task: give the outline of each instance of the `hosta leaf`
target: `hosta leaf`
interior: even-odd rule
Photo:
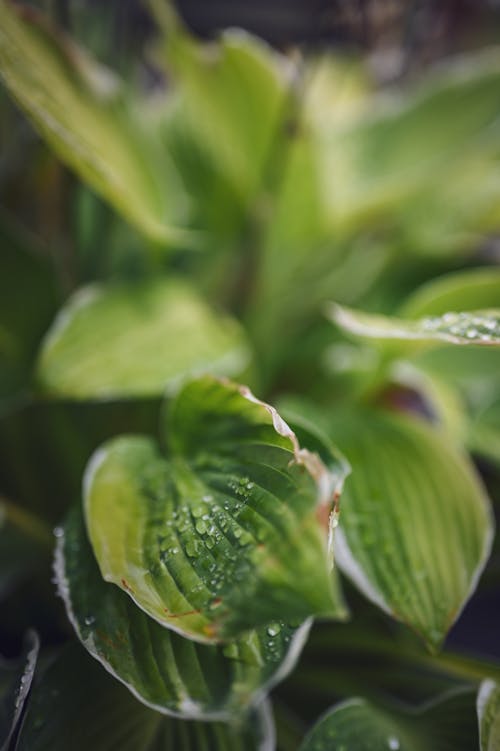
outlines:
[[[302,744],[300,751],[327,751],[331,750],[356,751],[435,751],[469,751],[477,747],[477,731],[472,694],[470,690],[460,690],[435,700],[415,710],[382,709],[360,698],[349,700],[333,708],[320,719]]]
[[[477,699],[477,710],[479,723],[480,745],[481,751],[498,751],[500,748],[500,687],[493,680],[486,680],[481,685]]]
[[[495,346],[500,345],[500,309],[477,310],[468,312],[447,312],[442,315],[426,317],[417,321],[407,320],[376,314],[362,312],[337,305],[332,305],[329,310],[329,315],[336,324],[346,332],[362,338],[373,339],[383,342],[395,342],[402,351],[416,349],[427,346],[436,346],[440,344]]]
[[[329,432],[345,453],[352,466],[352,474],[345,488],[335,550],[337,563],[367,597],[396,618],[408,624],[423,637],[430,647],[437,648],[475,587],[490,550],[494,525],[489,502],[470,461],[452,445],[444,442],[441,435],[419,420],[376,411],[362,410],[329,416]]]
[[[446,219],[454,218],[447,228],[458,235],[478,230],[495,210],[494,200],[498,195],[498,121],[499,107],[497,94],[500,77],[500,62],[497,48],[465,58],[461,57],[426,73],[421,84],[408,91],[407,87],[398,94],[375,96],[357,118],[326,134],[322,167],[333,219],[359,231],[359,222],[373,223],[373,215],[383,215],[389,225],[401,223],[399,228],[410,242],[426,232],[429,223],[437,225],[428,235],[428,242],[447,233],[440,233],[439,208]],[[470,186],[467,203],[454,187],[465,182]],[[483,195],[484,182],[488,184],[488,191]],[[476,210],[470,213],[471,202]]]
[[[94,63],[68,39],[58,33],[34,10],[21,10],[8,2],[0,2],[0,75],[8,89],[58,156],[145,234],[156,240],[167,240],[173,233],[169,225],[178,209],[179,186],[171,166],[151,135],[146,136],[139,124],[139,117],[133,117],[112,74]]]
[[[31,686],[39,652],[39,639],[33,631],[27,634],[25,653],[19,662],[15,661],[9,662],[0,658],[0,751],[9,751],[11,742],[16,733]]]
[[[258,187],[280,125],[286,89],[283,60],[260,40],[235,30],[225,31],[217,42],[201,45],[179,30],[173,33],[168,28],[167,55],[176,77],[176,82],[185,112],[185,125],[198,143],[214,160],[215,169],[220,170],[229,181],[235,193],[241,198],[248,198]]]
[[[80,399],[155,395],[162,394],[167,384],[192,373],[207,370],[225,375],[240,374],[248,362],[249,352],[243,333],[238,324],[231,319],[215,314],[193,289],[180,280],[171,279],[129,286],[92,286],[85,288],[72,297],[55,320],[43,344],[38,365],[39,381],[46,390],[54,394]]]
[[[170,406],[167,424],[168,456],[164,457],[150,438],[126,436],[104,445],[92,458],[85,475],[85,513],[90,539],[104,578],[121,586],[148,614],[166,626],[203,642],[235,637],[249,629],[277,620],[288,622],[315,614],[334,615],[338,609],[333,593],[327,544],[328,517],[339,481],[338,474],[327,469],[317,455],[299,447],[297,439],[273,408],[257,400],[246,388],[205,377],[187,384]]]
[[[39,678],[34,687],[16,749],[22,751],[85,751],[91,748],[128,751],[198,751],[202,749],[222,751],[271,751],[274,747],[274,731],[267,704],[261,705],[245,725],[233,726],[216,722],[189,722],[163,716],[144,706],[103,670],[75,643],[64,648],[56,659]]]
[[[500,308],[500,269],[496,267],[482,267],[476,269],[457,272],[433,279],[419,288],[410,296],[402,307],[401,314],[406,318],[418,318],[426,316],[438,316],[452,310],[471,311],[487,308]]]
[[[249,633],[237,641],[222,645],[201,645],[162,627],[147,615],[119,588],[103,581],[87,538],[81,511],[76,508],[66,522],[64,538],[60,538],[56,559],[56,573],[59,589],[74,627],[89,652],[130,689],[141,701],[161,712],[196,719],[216,718],[229,720],[251,704],[257,704],[268,689],[291,670],[309,631],[308,621],[298,629],[276,622]]]

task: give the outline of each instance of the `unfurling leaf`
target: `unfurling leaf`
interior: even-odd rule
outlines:
[[[139,436],[120,437],[101,447],[90,461],[85,478],[85,511],[88,533],[103,577],[124,589],[147,613],[163,625],[199,641],[212,642],[236,637],[249,630],[277,620],[288,622],[318,614],[338,615],[341,609],[334,595],[328,550],[329,516],[339,486],[339,475],[327,468],[318,456],[300,447],[295,435],[272,407],[257,400],[246,388],[206,377],[188,383],[170,406],[166,423],[167,455],[150,439]]]

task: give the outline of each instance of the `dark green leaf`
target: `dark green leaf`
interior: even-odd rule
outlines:
[[[249,350],[243,331],[235,320],[214,313],[189,285],[179,279],[168,279],[128,286],[92,286],[82,289],[72,297],[56,318],[43,344],[38,363],[38,374],[41,385],[52,394],[81,399],[161,395],[166,386],[191,374],[207,370],[223,375],[241,374],[249,360]]]
[[[477,730],[472,691],[465,690],[451,693],[414,710],[394,709],[390,710],[379,708],[360,698],[349,700],[337,706],[320,719],[301,746],[301,751],[383,751],[456,751],[471,751],[477,747]]]
[[[90,653],[131,690],[144,703],[161,712],[191,719],[230,719],[250,705],[258,704],[268,689],[292,669],[308,633],[310,624],[306,622],[297,630],[284,623],[276,622],[245,635],[241,640],[218,646],[202,645],[187,639],[161,626],[148,616],[119,588],[103,581],[88,542],[81,512],[75,508],[66,524],[64,537],[60,539],[56,557],[56,574],[59,590],[65,602],[68,614],[78,635]]]
[[[123,588],[147,613],[164,625],[200,641],[213,641],[239,636],[243,631],[274,621],[294,621],[314,614],[335,615],[342,611],[334,597],[330,572],[331,560],[328,550],[329,516],[343,473],[329,471],[317,455],[299,447],[296,437],[271,406],[258,401],[246,388],[207,377],[189,383],[171,404],[167,423],[168,457],[164,457],[152,440],[142,437],[122,437],[102,447],[92,458],[85,476],[85,512],[90,539],[103,576]]]
[[[261,705],[245,725],[236,727],[220,723],[198,723],[166,718],[144,706],[94,662],[79,646],[70,643],[38,679],[34,687],[16,751],[88,751],[92,748],[127,751],[219,751],[272,751],[274,732],[267,705]]]
[[[9,662],[0,658],[0,751],[9,751],[11,742],[15,735],[20,722],[26,701],[29,694],[38,657],[39,647],[39,639],[33,631],[27,634],[25,654],[19,662],[15,661]]]

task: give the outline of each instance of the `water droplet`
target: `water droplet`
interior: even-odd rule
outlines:
[[[276,636],[280,633],[281,629],[281,626],[277,623],[271,623],[267,628],[267,634],[272,637]]]
[[[84,622],[86,626],[92,626],[95,622],[95,616],[91,615],[87,615],[84,619]]]
[[[478,331],[476,328],[471,328],[466,331],[466,337],[470,339],[473,339],[477,337],[479,332]]]
[[[199,551],[199,547],[197,541],[193,540],[194,541],[189,541],[186,546],[186,554],[190,557],[195,557],[198,555]]]
[[[207,527],[206,523],[203,519],[199,519],[201,520],[198,520],[195,526],[196,530],[199,534],[205,534],[207,531]]]
[[[203,501],[207,503],[211,503],[213,500],[213,496],[209,494],[207,494],[203,496]]]
[[[387,740],[388,744],[388,748],[392,751],[399,751],[400,747],[400,743],[397,737],[393,736],[390,736]]]
[[[53,533],[56,538],[60,538],[63,537],[64,533],[64,531],[62,527],[61,526],[57,526],[53,529]]]

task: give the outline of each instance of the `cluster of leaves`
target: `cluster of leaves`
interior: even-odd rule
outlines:
[[[496,48],[434,70],[425,84],[403,93],[379,94],[360,63],[331,57],[298,60],[280,55],[248,35],[229,31],[207,46],[193,40],[162,2],[151,3],[160,31],[153,58],[169,83],[159,94],[121,81],[34,11],[0,0],[0,74],[7,90],[55,154],[83,181],[73,186],[77,289],[62,295],[55,262],[31,253],[27,237],[0,213],[3,249],[0,309],[2,496],[0,503],[0,628],[10,635],[33,623],[43,637],[28,631],[23,658],[0,662],[0,750],[85,749],[283,749],[451,749],[500,749],[500,665],[441,652],[448,632],[476,587],[494,544],[492,503],[470,454],[482,459],[494,488],[500,468],[500,271],[480,253],[500,226],[499,125],[500,52]],[[277,691],[273,718],[268,692],[289,675],[310,635],[300,667]],[[303,731],[334,699],[342,699],[306,735]],[[63,609],[50,586],[50,562],[55,545],[55,581]]]

